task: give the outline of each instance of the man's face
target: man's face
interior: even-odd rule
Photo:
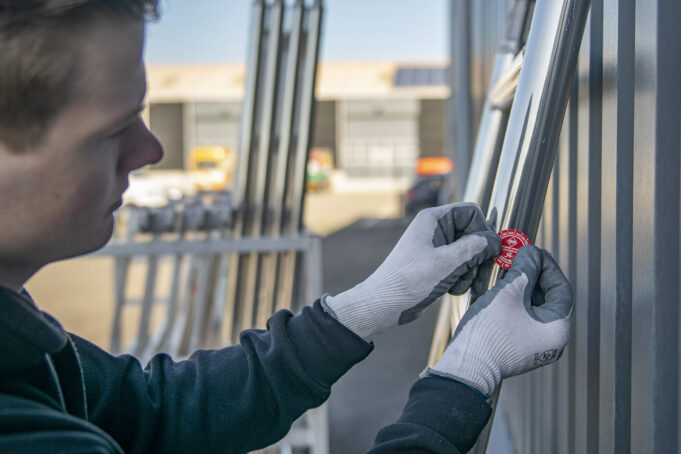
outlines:
[[[41,143],[35,147],[15,153],[0,144],[0,269],[37,268],[49,262],[95,250],[107,242],[113,231],[113,212],[121,204],[121,195],[127,186],[129,173],[133,170],[162,159],[162,150],[159,143],[142,122],[139,115],[146,89],[145,71],[142,60],[144,25],[140,22],[119,20],[113,22],[97,21],[79,41],[81,52],[80,77],[76,85],[74,100],[58,114]]]

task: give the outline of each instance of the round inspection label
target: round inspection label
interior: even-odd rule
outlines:
[[[521,231],[513,229],[508,229],[497,233],[500,235],[502,242],[502,250],[500,255],[495,258],[495,262],[501,267],[507,270],[510,269],[512,261],[516,255],[518,250],[522,247],[530,244],[529,238]]]

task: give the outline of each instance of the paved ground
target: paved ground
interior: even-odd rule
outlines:
[[[344,193],[320,192],[308,194],[305,206],[305,221],[308,228],[321,235],[327,235],[351,224],[362,218],[376,218],[381,219],[398,217],[402,213],[400,197],[398,193],[392,192]]]
[[[332,454],[348,454],[365,452],[371,447],[374,437],[380,428],[395,421],[399,416],[406,402],[409,388],[426,364],[437,308],[431,308],[418,320],[411,324],[400,327],[378,336],[375,342],[375,349],[363,363],[357,365],[335,385],[330,401],[330,426]],[[404,228],[402,223],[395,221],[372,222],[366,219],[324,238],[324,289],[333,295],[365,279],[381,262],[398,240]]]

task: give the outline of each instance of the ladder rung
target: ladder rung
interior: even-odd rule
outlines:
[[[511,65],[505,73],[501,75],[496,83],[489,92],[489,101],[493,107],[503,110],[510,108],[515,94],[524,60],[525,52],[525,47],[518,52]]]

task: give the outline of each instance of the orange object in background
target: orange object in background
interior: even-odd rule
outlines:
[[[329,185],[329,180],[333,167],[333,160],[331,152],[327,149],[323,148],[312,148],[309,153],[309,157],[307,165],[306,186],[309,191],[321,190],[326,189]]]
[[[418,176],[435,175],[442,175],[447,174],[452,171],[453,165],[450,159],[446,157],[429,157],[425,158],[421,158],[417,161],[416,170]]]

